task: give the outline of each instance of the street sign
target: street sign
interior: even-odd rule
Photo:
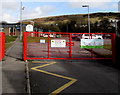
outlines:
[[[33,32],[33,25],[30,25],[30,24],[26,26],[26,31],[29,32]]]

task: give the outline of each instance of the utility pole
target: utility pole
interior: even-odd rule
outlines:
[[[20,4],[20,40],[22,40],[22,9],[23,11],[22,5],[22,1]]]
[[[87,7],[88,9],[88,26],[89,36],[90,38],[90,32],[91,34],[90,29],[90,20],[89,9],[89,5],[84,5],[81,7]]]

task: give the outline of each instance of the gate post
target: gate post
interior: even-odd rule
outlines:
[[[27,59],[27,32],[24,32],[23,43],[23,58],[25,62]]]
[[[5,37],[6,39],[5,33],[2,33],[2,38],[3,36],[2,43],[2,58],[4,58],[5,54]]]
[[[116,33],[112,34],[112,58],[114,64],[116,61],[116,34],[114,34]]]
[[[0,31],[0,62],[2,59],[2,33]]]
[[[50,58],[50,32],[48,35],[48,58]]]
[[[5,33],[1,32],[0,33],[0,61],[4,58],[5,54]]]
[[[69,48],[69,57],[72,58],[72,34],[70,32],[69,36],[70,38],[69,39],[70,43]]]

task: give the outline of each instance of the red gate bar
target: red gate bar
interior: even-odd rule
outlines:
[[[75,53],[74,54],[76,54],[77,57],[75,57],[73,56],[73,52],[75,52],[75,49],[74,48],[76,48],[77,49],[78,48],[79,50],[80,46],[76,46],[76,43],[80,43],[79,41],[78,42],[73,40],[72,36],[73,34],[89,34],[89,33],[60,33],[60,32],[24,32],[24,40],[23,40],[23,45],[24,45],[23,51],[24,51],[24,60],[31,60],[32,59],[33,60],[33,59],[76,59],[77,60],[77,59],[111,59],[115,61],[115,39],[116,39],[115,33],[90,33],[90,34],[102,34],[103,35],[104,34],[105,35],[105,34],[108,34],[111,35],[111,39],[110,40],[111,40],[111,46],[112,46],[112,57],[108,57],[108,58],[106,58],[104,57],[102,58],[100,57],[100,58],[94,57],[93,54],[90,53],[91,56],[91,58],[88,57],[81,58],[79,57],[80,53],[77,53],[77,54]],[[67,42],[66,42],[66,48],[60,48],[60,49],[59,48],[55,48],[55,51],[54,52],[50,50],[54,50],[54,48],[52,48],[50,46],[51,45],[51,42],[49,41],[55,37],[52,38],[52,37],[50,37],[52,33],[53,35],[54,36],[54,33],[56,35],[58,34],[58,35],[61,35],[61,37],[62,39],[66,39]],[[36,43],[36,42],[32,42],[32,44],[30,44],[30,45],[28,44],[28,37],[31,40],[34,39],[34,37],[38,37],[39,38],[41,35],[44,35],[47,34],[46,39],[47,39],[47,42],[46,42],[46,47],[44,46],[44,49],[43,48],[41,49],[40,46],[42,46],[42,44],[38,43],[38,42]],[[62,54],[59,54],[59,56],[64,56],[61,58],[60,57],[57,58],[56,55],[55,58],[54,57],[51,57],[52,55],[51,55],[52,53],[58,53],[58,51],[57,50],[60,50],[60,53],[62,53]],[[46,51],[47,55],[45,55],[46,57],[44,58],[44,56],[43,57],[39,57],[39,53],[43,53],[43,52],[45,53]],[[29,49],[29,46],[31,45],[32,48],[31,49]],[[69,55],[69,57],[65,57],[65,55]],[[67,40],[67,38],[70,38]],[[62,55],[64,53],[65,55]],[[36,54],[37,56],[34,56]],[[79,52],[81,52],[78,50]],[[69,51],[68,53],[67,51]],[[38,55],[36,53],[38,53]],[[34,57],[32,57],[33,55]],[[81,49],[82,52],[82,49]],[[32,35],[34,35],[32,36]],[[58,38],[58,39],[60,39]],[[68,49],[70,49],[68,50]],[[36,51],[34,52],[34,51]],[[40,56],[41,56],[42,54]],[[36,36],[37,35],[37,36]],[[31,38],[30,38],[31,37]],[[33,38],[32,38],[33,37]],[[45,38],[44,38],[45,39]],[[35,45],[35,46],[34,45]],[[46,48],[47,47],[47,48]],[[41,51],[41,52],[40,51]],[[44,54],[43,54],[44,55]],[[77,55],[78,54],[78,55]]]

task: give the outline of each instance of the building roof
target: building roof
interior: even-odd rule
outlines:
[[[20,23],[10,23],[4,22],[0,22],[0,24],[3,28],[10,27],[20,27]],[[23,27],[27,26],[25,25],[27,24],[22,24]]]

